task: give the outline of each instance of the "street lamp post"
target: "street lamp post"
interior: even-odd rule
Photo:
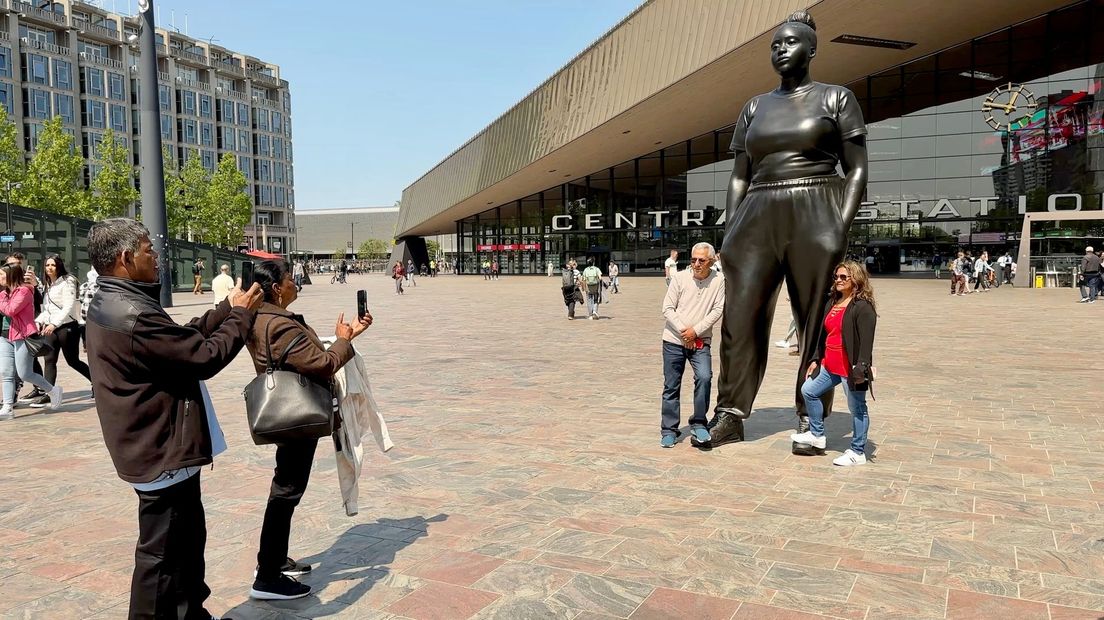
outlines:
[[[21,183],[8,180],[6,183],[6,225],[7,235],[13,236],[12,211],[11,193],[12,189],[21,187]],[[13,242],[9,241],[8,243],[10,252],[14,244]]]
[[[138,34],[140,99],[139,103],[140,137],[140,182],[142,190],[142,221],[149,230],[153,247],[158,254],[161,286],[160,297],[161,305],[166,308],[172,307],[172,286],[169,251],[161,137],[160,124],[157,59],[153,0],[138,0],[139,17],[140,21]]]

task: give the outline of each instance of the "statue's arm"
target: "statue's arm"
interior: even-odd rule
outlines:
[[[865,135],[858,135],[843,141],[842,158],[841,162],[845,177],[845,185],[841,211],[845,232],[849,229],[859,210],[866,187],[868,175],[868,162]]]
[[[750,159],[745,151],[737,151],[735,155],[734,165],[727,194],[726,209],[726,229],[734,221],[738,209],[747,193],[750,184],[751,172]]]

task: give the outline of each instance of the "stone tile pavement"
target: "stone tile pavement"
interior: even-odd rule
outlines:
[[[566,321],[559,299],[558,278],[426,278],[397,298],[389,278],[354,276],[349,286],[310,285],[294,307],[326,335],[339,311],[355,312],[355,288],[367,288],[376,323],[358,344],[366,356],[397,447],[386,455],[370,450],[361,486],[361,514],[349,519],[342,510],[332,453],[323,447],[293,527],[292,554],[318,566],[306,580],[318,594],[285,605],[249,602],[247,594],[273,457],[271,447],[253,447],[246,430],[240,393],[251,372],[245,355],[210,384],[231,448],[202,474],[209,535],[206,557],[211,611],[237,618],[578,618],[946,618],[1104,618],[1104,444],[1101,437],[1102,366],[1094,356],[1104,304],[1078,305],[1071,290],[1001,290],[960,298],[946,295],[947,280],[876,280],[880,314],[876,358],[880,379],[871,412],[875,462],[858,469],[833,468],[831,458],[847,447],[851,421],[845,411],[829,418],[829,456],[804,458],[789,455],[795,358],[772,348],[771,363],[745,443],[701,454],[684,442],[671,451],[658,448],[662,280],[629,278],[600,321]],[[60,373],[69,395],[65,411],[48,415],[24,410],[0,430],[0,618],[113,618],[124,617],[136,530],[136,496],[113,473],[84,384],[67,368]],[[210,299],[181,294],[174,316],[190,318]],[[790,318],[783,307],[775,318],[772,341],[780,338]]]

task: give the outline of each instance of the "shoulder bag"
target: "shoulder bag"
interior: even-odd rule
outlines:
[[[23,340],[24,345],[33,357],[41,357],[49,355],[54,351],[55,347],[51,341],[40,333],[36,333],[26,337]]]
[[[271,350],[271,343],[266,332],[267,367],[265,372],[252,380],[244,389],[247,417],[252,438],[256,445],[293,443],[297,441],[320,438],[332,434],[334,427],[334,400],[332,384],[322,385],[299,373],[283,369],[290,351],[308,335],[301,333],[293,339],[278,362],[274,361]]]

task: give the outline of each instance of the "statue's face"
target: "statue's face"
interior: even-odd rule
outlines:
[[[771,48],[771,59],[774,70],[782,76],[797,70],[806,70],[816,53],[816,49],[812,31],[803,25],[793,24],[786,24],[779,28],[772,39]]]

